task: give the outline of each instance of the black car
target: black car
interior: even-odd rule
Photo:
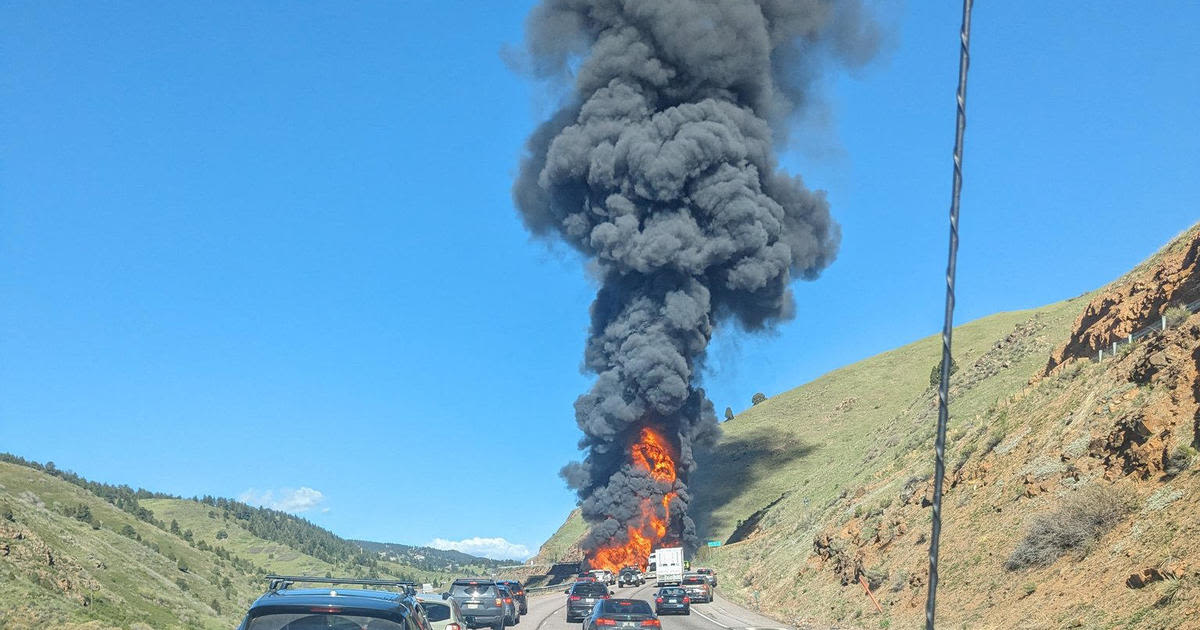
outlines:
[[[661,623],[646,601],[638,599],[605,599],[594,605],[591,615],[583,622],[583,630],[643,630],[651,628],[661,628]]]
[[[493,580],[484,578],[464,578],[453,581],[448,595],[459,604],[469,628],[478,628],[488,626],[495,630],[503,630],[505,626],[505,605],[498,586]]]
[[[587,582],[580,581],[573,584],[566,592],[568,596],[566,611],[566,619],[569,623],[576,622],[588,617],[597,602],[610,599],[610,594],[606,585],[595,581]]]
[[[507,586],[512,593],[513,597],[519,604],[519,611],[521,615],[528,614],[527,596],[524,588],[519,581],[511,580],[497,580],[497,584]]]
[[[500,593],[500,596],[504,604],[505,616],[505,625],[518,625],[520,622],[520,615],[519,604],[508,587],[498,583],[496,587]]]
[[[690,608],[691,598],[683,588],[679,587],[665,587],[658,589],[655,595],[655,614],[662,615],[668,613],[690,615]]]
[[[356,630],[430,630],[430,625],[412,596],[414,591],[410,583],[382,580],[367,580],[347,578],[319,578],[303,576],[269,576],[270,589],[253,603],[239,626],[239,630],[299,630],[352,628]],[[337,588],[343,585],[364,585],[402,588],[401,592]],[[330,584],[328,588],[290,589],[296,582]]]

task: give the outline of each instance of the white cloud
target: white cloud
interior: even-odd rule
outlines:
[[[301,487],[297,489],[284,488],[277,491],[269,490],[260,492],[253,488],[246,490],[237,499],[245,503],[291,513],[299,513],[315,508],[326,499],[321,491],[306,487]],[[326,507],[324,512],[329,511]]]
[[[444,550],[455,550],[469,554],[497,560],[505,560],[509,559],[526,560],[534,554],[524,545],[511,542],[501,537],[488,538],[480,537],[474,537],[456,541],[437,538],[427,544],[427,546]]]

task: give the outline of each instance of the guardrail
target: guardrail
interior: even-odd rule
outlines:
[[[1168,326],[1167,318],[1165,314],[1161,316],[1160,323],[1146,327],[1127,336],[1125,338],[1112,341],[1111,346],[1099,349],[1095,359],[1098,362],[1102,362],[1108,350],[1108,356],[1116,356],[1119,350],[1123,346],[1127,346],[1157,331],[1165,330]],[[1184,308],[1193,313],[1200,311],[1200,300],[1183,305]]]

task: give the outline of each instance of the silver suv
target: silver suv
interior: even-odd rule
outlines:
[[[490,627],[494,630],[504,630],[506,623],[506,613],[504,600],[495,582],[490,579],[482,578],[478,579],[460,579],[453,582],[448,595],[458,603],[469,628]]]

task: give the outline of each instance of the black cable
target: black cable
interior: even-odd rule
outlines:
[[[957,109],[952,196],[950,211],[950,229],[949,250],[946,277],[946,290],[944,324],[942,336],[942,357],[939,388],[939,409],[935,447],[935,468],[932,510],[932,530],[930,539],[928,592],[926,608],[926,630],[934,630],[938,576],[938,560],[941,520],[942,487],[945,473],[945,446],[948,418],[948,391],[952,361],[951,348],[955,299],[955,284],[958,243],[958,224],[962,178],[962,150],[966,123],[965,110],[967,79],[969,63],[969,40],[972,0],[964,0],[962,21],[960,33],[961,47],[957,97]]]

